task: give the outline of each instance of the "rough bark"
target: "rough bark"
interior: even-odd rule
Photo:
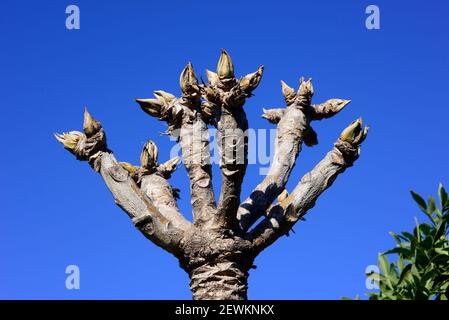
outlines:
[[[343,131],[333,148],[315,168],[304,176],[289,196],[285,188],[298,156],[302,149],[302,143],[312,146],[318,143],[317,135],[311,126],[312,121],[333,117],[348,104],[349,100],[332,99],[317,105],[312,105],[311,100],[314,92],[311,80],[302,80],[297,92],[282,81],[282,91],[287,107],[264,110],[263,117],[277,126],[274,155],[268,174],[244,202],[240,203],[241,189],[247,166],[248,141],[246,132],[248,124],[243,105],[261,81],[263,67],[239,79],[234,76],[234,66],[228,53],[223,49],[216,72],[207,71],[208,84],[199,84],[191,63],[181,72],[180,83],[182,96],[178,98],[164,91],[155,91],[155,99],[136,99],[143,110],[150,115],[168,123],[168,133],[178,138],[185,167],[189,176],[193,222],[189,222],[180,211],[177,202],[177,190],[167,181],[181,159],[175,158],[159,164],[157,144],[150,140],[143,147],[139,166],[117,161],[106,143],[106,137],[102,127],[86,110],[84,117],[84,132],[73,131],[55,136],[78,160],[86,161],[100,174],[118,206],[125,211],[145,237],[175,256],[190,278],[190,286],[193,298],[198,300],[213,299],[247,300],[248,278],[249,272],[257,255],[280,237],[289,233],[294,224],[301,219],[314,205],[320,195],[331,186],[335,179],[356,161],[359,156],[359,149],[367,134],[367,127],[363,128],[361,119],[356,120]],[[210,157],[208,124],[217,128],[216,140],[220,151],[220,165],[222,180],[220,196],[217,205],[212,188],[212,172]],[[251,229],[254,223],[263,216],[262,220]],[[277,196],[278,202],[273,204]]]
[[[201,106],[199,87],[191,64],[189,63],[182,72],[180,82],[183,93],[182,98],[177,98],[170,94],[163,91],[155,91],[156,99],[136,99],[144,111],[150,115],[166,122],[169,127],[167,133],[177,138],[180,145],[184,162],[190,181],[190,187],[192,211],[195,224],[211,227],[216,209],[216,204],[212,186],[212,173],[210,161],[209,134],[204,118],[201,115]]]
[[[308,210],[314,207],[316,201],[321,194],[332,185],[338,175],[342,173],[356,161],[359,155],[357,145],[352,145],[339,139],[335,144],[334,148],[329,152],[323,160],[318,163],[315,168],[304,176],[291,194],[277,204],[271,207],[265,219],[258,224],[250,233],[249,237],[253,243],[255,252],[260,252],[282,236],[287,235],[295,224],[304,217]]]
[[[241,204],[237,215],[240,227],[245,233],[264,213],[277,196],[283,191],[292,171],[294,167],[303,142],[308,146],[312,146],[318,143],[317,137],[315,132],[310,125],[311,120],[319,120],[331,117],[343,109],[350,101],[348,100],[332,99],[322,104],[315,106],[311,106],[311,99],[313,95],[313,88],[310,80],[306,82],[301,78],[301,85],[297,94],[286,83],[282,81],[282,91],[288,107],[265,110],[263,117],[272,123],[277,124],[274,155],[273,160],[267,175],[263,181],[257,186],[246,200]]]
[[[248,278],[248,271],[244,270],[237,263],[230,261],[219,261],[203,265],[194,270],[189,274],[190,278],[190,286],[194,300],[247,300]]]
[[[204,230],[191,229],[186,235],[182,245],[183,256],[180,260],[180,264],[189,275],[190,279],[190,286],[194,299],[198,300],[219,299],[217,300],[230,299],[246,299],[247,295],[247,287],[248,271],[251,267],[254,259],[253,250],[251,242],[235,234],[230,230],[226,229]]]
[[[281,193],[285,186],[301,149],[301,145],[303,141],[304,132],[307,128],[309,124],[309,120],[301,107],[297,105],[290,105],[285,111],[279,121],[275,141],[275,146],[273,160],[267,175],[263,181],[257,186],[246,200],[241,204],[237,215],[242,231],[247,231],[250,226],[261,216],[276,197]]]
[[[184,216],[180,213],[174,194],[175,192],[166,179],[164,179],[161,175],[156,173],[156,174],[142,176],[141,189],[147,196],[160,213],[170,221],[176,227],[185,230],[190,227],[191,223],[186,220]]]
[[[212,171],[210,159],[209,136],[207,126],[197,112],[193,120],[189,119],[184,120],[180,130],[179,139],[185,166],[189,177],[190,183],[191,202],[193,213],[194,221],[196,225],[204,225],[210,227],[212,224],[216,207],[215,197],[212,186]]]
[[[76,156],[78,160],[84,161],[88,161],[95,171],[99,172],[108,188],[112,194],[117,205],[125,211],[132,220],[136,227],[149,239],[159,246],[172,253],[177,254],[179,251],[180,242],[183,237],[186,230],[187,224],[181,225],[175,223],[167,217],[161,214],[148,197],[142,192],[128,172],[117,162],[113,154],[106,146],[106,137],[102,128],[98,127],[94,133],[85,128],[86,135],[79,132],[75,134],[76,138],[76,143],[72,146],[66,144],[74,134],[74,132],[57,136],[58,140],[64,144],[66,148]]]

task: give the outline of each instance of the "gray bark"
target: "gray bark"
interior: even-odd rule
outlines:
[[[287,107],[264,110],[263,117],[277,126],[274,160],[265,179],[254,189],[246,200],[240,203],[241,188],[247,165],[248,140],[245,131],[249,126],[243,106],[261,80],[263,67],[237,80],[234,75],[234,66],[228,54],[223,50],[216,72],[207,71],[208,83],[200,85],[190,62],[183,71],[180,80],[182,95],[179,99],[164,91],[155,91],[156,99],[136,99],[143,110],[150,115],[168,123],[168,133],[177,137],[181,148],[185,167],[189,175],[193,222],[189,222],[180,211],[176,199],[176,191],[168,181],[178,162],[177,158],[158,164],[158,151],[154,142],[148,141],[142,152],[140,166],[117,161],[106,143],[106,136],[101,125],[86,110],[84,118],[84,133],[76,131],[56,135],[57,140],[79,160],[86,161],[100,174],[118,206],[126,212],[140,232],[152,242],[174,255],[190,278],[190,287],[194,299],[247,299],[248,279],[249,272],[257,255],[280,237],[289,233],[294,224],[301,219],[315,204],[319,196],[332,185],[335,179],[357,160],[360,146],[367,134],[367,128],[363,129],[361,119],[356,120],[342,132],[334,147],[314,169],[305,175],[289,196],[285,187],[302,148],[302,143],[312,146],[318,143],[317,136],[310,124],[314,121],[332,117],[349,104],[348,100],[332,99],[317,105],[312,105],[313,87],[311,81],[302,80],[298,93],[282,81],[282,90]],[[217,141],[220,151],[220,165],[222,180],[220,196],[217,205],[212,188],[212,173],[210,159],[208,124],[217,127]],[[262,220],[254,226],[255,222],[263,216]]]
[[[183,121],[180,132],[179,139],[185,166],[189,177],[190,183],[191,202],[195,224],[210,226],[213,222],[214,214],[216,210],[216,205],[215,198],[212,187],[212,171],[210,161],[209,137],[207,127],[203,120],[200,118],[197,112],[193,121],[187,117]]]

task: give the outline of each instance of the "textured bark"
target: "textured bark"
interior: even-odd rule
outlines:
[[[301,146],[304,141],[307,146],[315,146],[318,142],[315,131],[311,128],[310,123],[313,120],[319,120],[331,117],[343,109],[350,101],[338,99],[332,99],[322,104],[315,106],[311,106],[311,98],[313,95],[313,87],[308,88],[301,80],[301,86],[307,89],[300,90],[296,96],[293,89],[282,82],[284,97],[288,106],[285,108],[279,108],[264,110],[263,117],[272,123],[276,123],[277,127],[273,160],[268,173],[264,180],[257,186],[246,200],[241,204],[237,215],[239,222],[240,228],[245,232],[265,213],[267,209],[274,200],[284,189],[296,162],[297,157],[301,151]]]
[[[136,99],[144,111],[160,120],[166,121],[169,126],[167,133],[174,136],[178,139],[181,149],[184,162],[190,181],[190,187],[192,211],[195,224],[211,227],[216,209],[216,204],[212,186],[212,174],[210,160],[209,135],[206,123],[201,115],[199,92],[194,92],[195,96],[191,97],[192,88],[186,88],[183,97],[177,98],[170,94],[170,98],[163,99],[157,94],[164,91],[155,91],[155,96],[160,100],[150,99]],[[190,64],[184,69],[183,73],[188,70],[193,73],[192,67]]]
[[[222,175],[221,191],[216,215],[217,217],[217,225],[223,228],[235,229],[237,224],[236,213],[240,203],[240,199],[241,187],[247,166],[247,152],[248,154],[246,130],[248,129],[247,117],[242,107],[244,99],[244,93],[238,90],[228,92],[220,90],[221,96],[219,104],[220,109],[219,118],[217,125],[217,135],[216,139],[220,152],[220,167]]]
[[[280,237],[287,234],[297,221],[301,220],[306,213],[314,206],[317,199],[326,189],[330,187],[340,173],[343,173],[348,167],[352,166],[353,162],[358,158],[358,151],[357,147],[338,139],[333,150],[329,152],[323,160],[318,163],[315,168],[304,176],[291,194],[276,205],[272,206],[264,220],[259,223],[251,232],[249,237],[254,245],[254,250],[260,252],[271,244]]]
[[[194,119],[185,119],[182,124],[179,136],[179,143],[181,148],[185,166],[189,177],[190,183],[191,202],[195,224],[200,225],[205,225],[211,227],[216,209],[216,204],[212,186],[212,172],[210,160],[209,136],[207,127],[204,121],[199,116],[197,112]]]
[[[182,243],[182,250],[184,255],[180,260],[180,264],[189,275],[190,279],[190,286],[194,299],[198,300],[219,299],[217,300],[230,299],[236,299],[241,300],[247,298],[247,287],[248,271],[251,267],[254,259],[253,248],[252,243],[248,240],[235,234],[230,230],[226,229],[204,230],[199,230],[195,228],[185,235],[185,239]]]
[[[279,121],[275,141],[275,147],[273,161],[266,177],[254,190],[250,195],[240,206],[238,213],[238,217],[241,229],[245,231],[261,216],[276,197],[281,193],[285,186],[301,149],[301,145],[303,141],[304,132],[307,128],[309,124],[309,120],[303,110],[298,105],[292,105],[288,107]]]
[[[205,264],[190,272],[190,286],[194,300],[247,300],[248,278],[248,272],[244,270],[234,262],[222,261]]]
[[[174,223],[166,217],[164,217],[145,195],[144,195],[121,166],[117,164],[113,155],[107,152],[102,152],[99,156],[99,167],[100,173],[113,196],[117,205],[123,209],[129,215],[133,222],[143,235],[161,247],[172,253],[179,253],[179,243],[183,237],[184,229],[176,227]]]
[[[185,230],[190,227],[191,223],[186,220],[184,216],[180,212],[173,192],[175,192],[166,179],[165,179],[159,174],[150,174],[142,177],[141,188],[153,204],[164,217],[170,221],[176,227]]]
[[[301,82],[298,92],[281,81],[286,107],[264,110],[263,117],[277,126],[273,161],[267,175],[246,200],[240,203],[241,189],[247,166],[248,141],[246,132],[248,124],[243,105],[259,84],[263,71],[262,66],[255,72],[238,79],[234,76],[234,66],[229,55],[223,49],[216,72],[207,71],[208,84],[199,84],[191,63],[181,72],[180,83],[182,96],[178,98],[164,91],[154,91],[155,99],[136,99],[142,109],[150,115],[168,123],[168,134],[177,137],[181,149],[185,167],[189,176],[193,222],[189,222],[180,211],[177,202],[177,189],[173,188],[168,181],[180,159],[175,158],[159,165],[157,145],[150,140],[143,147],[139,166],[117,161],[106,143],[106,137],[101,124],[85,110],[83,132],[74,131],[56,135],[57,140],[79,160],[88,162],[94,170],[100,174],[118,206],[125,211],[142,234],[154,243],[174,255],[190,278],[190,287],[194,300],[215,299],[243,300],[247,298],[249,272],[257,255],[280,237],[289,233],[294,224],[301,219],[314,205],[320,195],[331,186],[336,178],[357,160],[361,143],[366,139],[368,127],[363,128],[361,119],[354,121],[342,133],[333,148],[315,168],[304,176],[290,195],[285,188],[298,156],[302,149],[302,143],[312,146],[318,143],[317,135],[311,126],[312,121],[333,117],[348,104],[350,100],[332,99],[317,105],[311,105],[311,99],[314,92],[311,80]],[[217,204],[213,193],[208,124],[217,128],[216,140],[220,151],[220,165],[222,180],[220,196]],[[257,225],[253,226],[261,216],[265,216]]]

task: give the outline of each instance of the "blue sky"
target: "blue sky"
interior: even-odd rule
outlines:
[[[255,71],[260,64],[265,64],[265,74],[260,86],[245,107],[252,128],[274,128],[259,117],[263,108],[283,105],[279,81],[284,80],[297,87],[300,75],[314,77],[315,103],[334,98],[352,99],[352,103],[338,116],[315,124],[320,143],[317,147],[303,149],[288,185],[289,189],[327,153],[343,128],[360,115],[372,128],[356,165],[343,174],[319,200],[304,222],[295,227],[296,234],[283,238],[256,259],[257,270],[251,270],[249,281],[249,299],[336,299],[365,293],[365,267],[377,262],[377,253],[395,245],[387,232],[411,228],[415,215],[422,219],[409,195],[410,188],[426,196],[436,191],[439,182],[449,186],[448,168],[449,104],[448,78],[449,70],[449,4],[445,1],[209,1],[79,1],[3,1],[0,16],[0,84],[2,116],[0,147],[0,298],[103,299],[190,299],[187,276],[174,258],[146,240],[133,226],[126,215],[118,208],[98,175],[94,174],[87,164],[78,162],[52,138],[54,132],[81,129],[84,105],[104,124],[110,146],[120,160],[137,163],[143,143],[150,138],[158,143],[161,160],[167,160],[173,143],[157,133],[165,130],[165,125],[145,115],[133,101],[134,97],[150,97],[152,90],[160,89],[179,94],[178,77],[187,62],[192,61],[197,73],[204,75],[204,68],[215,69],[221,48],[226,48],[233,58],[238,76]],[[188,215],[190,210],[188,184],[185,169],[181,167],[170,181],[181,190],[180,209]],[[81,11],[81,30],[65,29],[65,7],[70,4],[77,4]],[[370,4],[378,5],[381,12],[381,30],[365,29],[365,7]],[[65,289],[65,267],[72,264],[78,265],[81,272],[81,290]],[[260,180],[258,165],[249,165],[243,191],[244,198]]]

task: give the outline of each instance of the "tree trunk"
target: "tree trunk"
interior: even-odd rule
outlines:
[[[247,300],[248,278],[248,273],[245,268],[234,262],[226,261],[219,261],[221,262],[208,263],[193,270],[190,274],[190,287],[194,300]]]

